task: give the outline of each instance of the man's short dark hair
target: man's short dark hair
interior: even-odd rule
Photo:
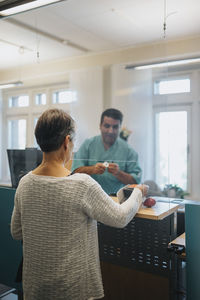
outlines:
[[[118,110],[113,108],[109,108],[111,109],[107,109],[102,113],[101,117],[100,124],[102,124],[105,116],[110,117],[116,120],[119,120],[121,125],[123,118],[123,113],[122,115],[121,111]]]
[[[59,149],[64,141],[66,136],[69,134],[72,140],[75,132],[74,120],[67,113],[60,109],[49,109],[44,112],[40,117],[37,122],[35,130],[35,136],[38,144],[43,152],[49,152],[54,151]]]

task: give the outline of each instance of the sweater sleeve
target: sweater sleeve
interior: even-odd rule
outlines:
[[[88,189],[86,195],[84,198],[84,211],[89,217],[94,219],[106,225],[114,227],[122,228],[126,226],[130,222],[137,212],[140,207],[142,203],[142,194],[140,190],[136,188],[133,191],[130,197],[126,201],[121,204],[117,203],[105,193],[102,189],[98,184],[94,182]]]
[[[13,238],[17,240],[21,240],[22,238],[22,233],[21,218],[20,209],[19,211],[18,195],[17,191],[16,191],[14,203],[14,208],[12,213],[11,222],[11,234]]]

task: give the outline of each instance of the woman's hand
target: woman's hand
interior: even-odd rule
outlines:
[[[148,192],[149,188],[149,186],[144,184],[139,184],[137,185],[136,183],[135,187],[140,189],[142,193],[143,196],[146,196]]]

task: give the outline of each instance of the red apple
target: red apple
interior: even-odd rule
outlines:
[[[155,205],[156,204],[156,200],[150,197],[149,198],[145,198],[147,199],[143,202],[143,206],[144,205],[150,208],[151,207]]]

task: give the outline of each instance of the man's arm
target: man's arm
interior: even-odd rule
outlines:
[[[137,183],[133,176],[130,174],[119,169],[119,168],[118,164],[114,163],[109,163],[108,172],[109,172],[114,176],[120,181],[124,184],[132,184]]]
[[[117,173],[116,178],[124,184],[135,184],[137,183],[135,179],[134,179],[132,175],[120,170],[118,174]]]
[[[141,176],[142,172],[138,162],[138,155],[136,151],[130,147],[129,148],[126,158],[126,162],[127,160],[126,166],[124,170],[120,170],[119,165],[115,163],[109,163],[108,171],[120,181],[124,184],[136,184],[140,183],[141,179]]]
[[[82,166],[77,168],[72,172],[75,173],[84,173],[89,175],[98,174],[103,174],[106,168],[103,164],[104,163],[98,163],[92,166]]]
[[[74,155],[74,159],[72,165],[72,173],[84,173],[89,175],[98,174],[103,174],[106,168],[103,164],[104,163],[97,163],[91,166],[88,166],[88,160],[90,159],[89,155],[89,151],[90,141],[89,139],[83,143],[79,149]]]

